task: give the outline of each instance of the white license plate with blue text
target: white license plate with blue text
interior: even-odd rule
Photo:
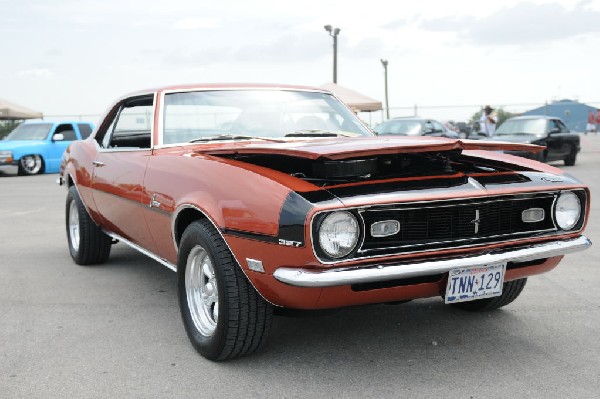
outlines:
[[[506,267],[506,263],[477,267],[452,269],[449,273],[445,299],[445,303],[454,303],[474,300],[499,296],[501,295]]]

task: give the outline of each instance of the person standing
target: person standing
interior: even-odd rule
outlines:
[[[492,137],[495,133],[497,121],[497,116],[493,109],[488,105],[486,105],[483,110],[482,114],[480,118],[480,128],[481,132],[485,134],[488,137]]]
[[[588,116],[588,120],[587,122],[585,134],[593,132],[596,130],[596,116],[595,116],[593,111],[591,110],[590,109]]]

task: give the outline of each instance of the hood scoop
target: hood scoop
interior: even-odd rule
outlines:
[[[368,158],[366,159],[340,160],[338,161],[325,161],[312,164],[313,175],[318,178],[327,179],[360,178],[360,177],[367,178],[378,172],[378,158]]]

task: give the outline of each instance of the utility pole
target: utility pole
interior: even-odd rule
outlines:
[[[334,28],[333,29],[331,25],[325,25],[324,28],[329,34],[333,39],[333,83],[337,83],[337,37],[340,33],[340,29],[338,28]]]
[[[388,60],[380,59],[381,62],[384,68],[385,84],[385,101],[386,115],[387,119],[390,119],[389,107],[388,94],[388,72],[387,68],[388,64]]]

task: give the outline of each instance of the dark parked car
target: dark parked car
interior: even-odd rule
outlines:
[[[459,138],[458,133],[450,130],[441,123],[433,119],[419,118],[394,118],[377,125],[373,130],[379,135],[417,136],[422,135],[440,137]]]
[[[536,153],[517,151],[506,151],[507,154],[517,155],[545,162],[560,160],[564,160],[565,165],[570,166],[575,165],[577,154],[580,150],[580,139],[578,134],[572,133],[560,118],[545,116],[521,116],[512,118],[504,122],[496,131],[492,140],[499,141],[534,144],[546,146],[544,151]]]
[[[454,125],[459,130],[459,134],[461,138],[469,138],[467,137],[471,134],[472,128],[473,126],[468,124],[465,122],[455,122]]]

